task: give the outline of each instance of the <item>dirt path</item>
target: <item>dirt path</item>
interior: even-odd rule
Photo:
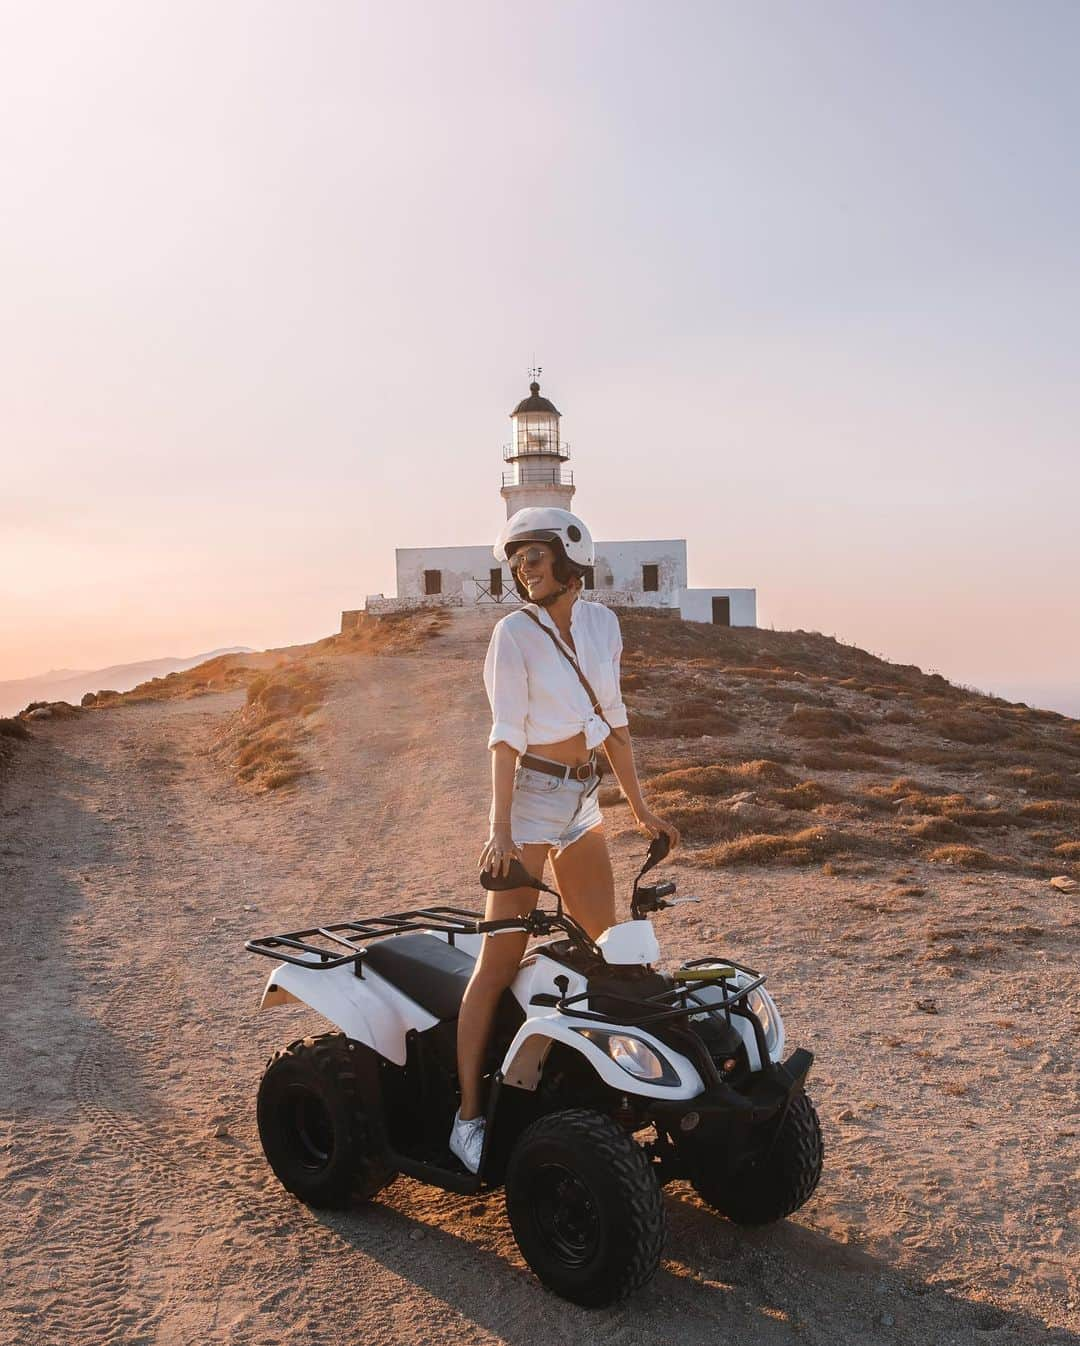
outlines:
[[[777,1229],[746,1234],[710,1214],[685,1187],[669,1190],[666,1260],[653,1285],[626,1306],[593,1314],[544,1293],[523,1267],[503,1216],[501,1196],[461,1199],[401,1179],[369,1208],[346,1215],[320,1215],[298,1205],[270,1178],[252,1121],[256,1082],[269,1051],[313,1024],[302,1010],[254,1013],[265,967],[241,948],[249,934],[442,898],[470,903],[487,802],[486,705],[478,678],[483,624],[459,620],[432,651],[410,657],[341,659],[315,735],[317,774],[280,796],[246,796],[205,751],[241,694],[121,708],[37,728],[0,796],[0,888],[7,935],[0,956],[4,1075],[0,1104],[1,1243],[6,1267],[0,1343],[39,1346],[115,1343],[511,1343],[787,1342],[1077,1342],[1075,1263],[1075,982],[1069,925],[1036,882],[967,885],[901,897],[886,877],[683,875],[684,888],[706,897],[660,931],[673,957],[696,952],[712,927],[732,954],[767,963],[793,1038],[820,1052],[816,1088],[829,1146],[822,1192],[798,1218]],[[916,972],[894,955],[943,904],[964,908],[968,923],[1011,906],[1018,947],[1002,1007],[968,971],[932,985],[942,1010],[934,1019],[914,1009],[914,996],[935,967]],[[621,885],[641,847],[619,809],[608,816]],[[943,1072],[964,1089],[942,1092]]]

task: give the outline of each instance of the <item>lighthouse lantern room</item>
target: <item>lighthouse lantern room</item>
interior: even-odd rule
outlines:
[[[508,518],[522,508],[530,506],[554,506],[569,509],[575,490],[572,471],[563,465],[569,457],[569,445],[562,441],[560,429],[561,414],[551,401],[540,394],[540,386],[536,376],[542,371],[538,368],[533,371],[529,396],[518,403],[511,415],[513,438],[503,449],[504,463],[508,465],[502,476],[502,493]]]

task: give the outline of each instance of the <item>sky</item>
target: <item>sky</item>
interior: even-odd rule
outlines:
[[[1079,9],[1073,2],[789,2],[387,3],[276,0],[0,3],[0,680],[242,644],[261,648],[321,637],[370,593],[394,591],[394,546],[478,544],[503,521],[501,447],[535,359],[570,440],[578,509],[599,538],[686,537],[691,585],[757,587],[760,625],[820,631],[965,684],[1080,715],[1079,354],[1080,350]]]

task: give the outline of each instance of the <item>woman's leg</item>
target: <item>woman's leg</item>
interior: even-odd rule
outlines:
[[[457,1048],[462,1120],[475,1119],[482,1111],[480,1088],[483,1063],[496,1007],[501,994],[514,979],[527,943],[527,935],[514,932],[483,937],[478,959],[463,999],[458,1020]],[[536,906],[539,894],[533,888],[521,888],[488,894],[485,917],[492,920],[527,914]],[[545,842],[520,846],[522,864],[530,874],[541,879],[549,847]]]
[[[570,914],[594,940],[616,921],[613,871],[602,825],[598,824],[564,849],[561,854],[552,856],[552,864],[559,891]]]

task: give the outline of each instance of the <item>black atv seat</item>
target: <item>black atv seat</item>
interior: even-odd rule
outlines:
[[[450,946],[445,940],[426,933],[408,933],[373,942],[363,960],[363,965],[370,968],[438,1019],[444,1020],[457,1018],[464,992],[475,965],[475,959],[463,950]]]

